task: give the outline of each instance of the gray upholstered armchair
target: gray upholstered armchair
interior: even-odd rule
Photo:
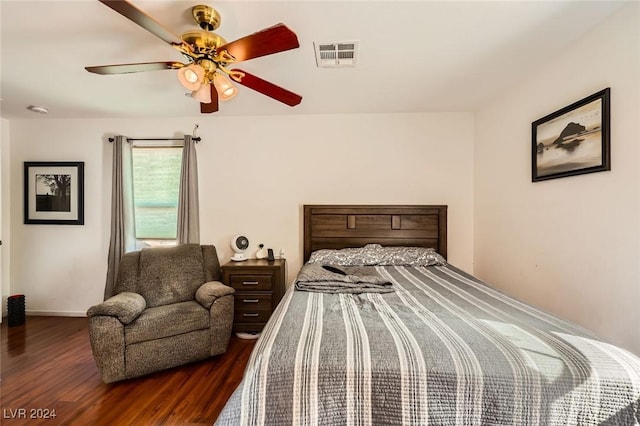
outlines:
[[[103,381],[107,383],[139,376],[202,359],[225,352],[231,335],[233,316],[233,289],[220,283],[220,267],[215,247],[211,245],[186,244],[168,248],[149,248],[125,254],[121,261],[114,296],[88,310],[90,339],[94,357]]]

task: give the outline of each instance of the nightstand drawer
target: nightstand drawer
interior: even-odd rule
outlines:
[[[272,298],[271,294],[257,293],[253,293],[237,292],[234,296],[234,311],[249,310],[272,310]]]
[[[271,290],[273,285],[273,274],[253,274],[249,275],[239,274],[231,274],[229,278],[230,286],[239,291],[258,291]]]
[[[234,322],[241,323],[262,323],[266,322],[269,318],[273,310],[269,309],[259,310],[234,310]]]

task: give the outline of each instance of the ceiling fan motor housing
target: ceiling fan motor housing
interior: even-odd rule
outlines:
[[[209,55],[213,56],[218,48],[226,43],[226,40],[222,37],[215,33],[201,30],[193,30],[185,32],[181,35],[181,39],[192,46],[195,54]]]

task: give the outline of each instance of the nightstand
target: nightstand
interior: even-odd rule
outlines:
[[[234,323],[233,328],[234,332],[260,332],[263,328],[275,308],[282,298],[285,291],[286,259],[278,259],[271,261],[252,259],[238,262],[231,261],[221,266],[223,283],[236,289],[234,297]]]

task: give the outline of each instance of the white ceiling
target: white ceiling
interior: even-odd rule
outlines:
[[[571,43],[622,6],[623,2],[599,1],[348,1],[206,1],[222,15],[222,23],[217,33],[231,41],[280,22],[284,23],[297,34],[301,48],[241,63],[243,69],[301,95],[303,102],[294,109],[242,86],[236,98],[220,105],[220,111],[211,116],[290,114],[421,112],[428,111],[473,111],[531,72],[553,65],[552,59],[568,48]],[[107,76],[88,73],[84,66],[139,62],[184,61],[178,51],[96,0],[58,1],[0,0],[1,35],[0,114],[3,118],[81,118],[199,116],[198,102],[184,96],[185,91],[177,80],[175,70]],[[134,4],[176,34],[197,28],[190,15],[191,7],[204,1],[131,0]],[[353,68],[316,68],[313,41],[329,42],[343,40],[360,40],[359,63]],[[44,117],[25,110],[31,104],[47,106],[51,112]]]

